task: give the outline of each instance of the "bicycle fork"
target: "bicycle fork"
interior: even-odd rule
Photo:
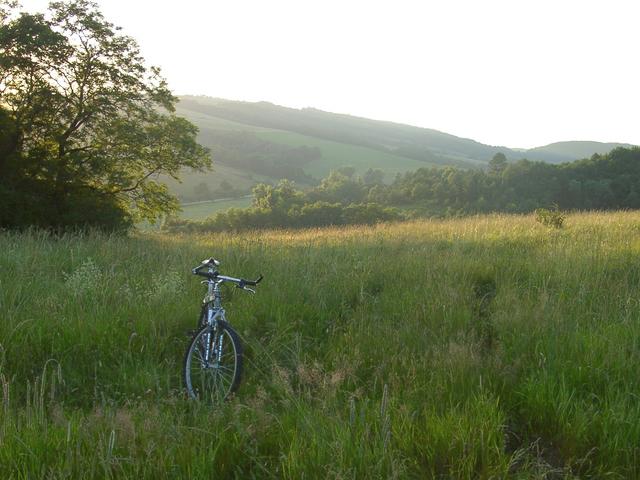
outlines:
[[[210,307],[207,312],[207,322],[213,331],[205,335],[205,349],[203,363],[203,368],[217,368],[220,364],[222,359],[223,345],[224,337],[221,332],[222,329],[218,328],[219,316],[225,317],[223,308],[216,311]],[[212,366],[211,364],[212,357],[214,359],[214,363]]]

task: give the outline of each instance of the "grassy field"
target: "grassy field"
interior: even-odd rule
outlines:
[[[249,174],[223,164],[214,164],[212,171],[198,172],[190,169],[186,169],[182,172],[180,182],[170,178],[162,178],[162,181],[168,185],[170,191],[174,194],[184,196],[189,196],[194,194],[194,188],[199,184],[206,183],[212,191],[219,189],[221,183],[225,181],[233,186],[243,192],[250,193],[252,188],[258,183],[264,182],[271,183],[276,183],[277,181],[271,178],[255,174]]]
[[[317,178],[324,178],[333,170],[347,166],[354,167],[357,174],[361,175],[370,168],[382,170],[385,174],[385,180],[391,182],[396,174],[434,166],[433,164],[391,154],[369,148],[330,141],[285,131],[265,131],[258,132],[258,136],[268,141],[293,146],[305,145],[311,147],[318,147],[322,153],[322,160],[304,165],[305,172]]]
[[[214,216],[217,212],[226,210],[230,208],[246,208],[250,206],[252,201],[252,197],[245,197],[241,198],[225,199],[187,204],[182,204],[182,212],[178,215],[182,218],[192,220],[202,220]]]
[[[273,130],[270,129],[244,123],[240,123],[218,117],[202,112],[196,111],[186,108],[179,103],[176,108],[176,112],[178,115],[187,117],[201,129],[225,130],[230,131],[237,131],[256,132]]]
[[[171,237],[142,233],[129,238],[90,235],[53,238],[41,233],[0,234],[0,478],[485,478],[640,478],[640,232],[640,213],[568,215],[565,228],[551,231],[528,216],[492,216],[339,229]],[[250,277],[260,272],[266,276],[255,297],[230,288],[226,293],[227,316],[243,338],[246,350],[245,376],[238,395],[224,405],[212,406],[185,401],[181,388],[180,365],[188,339],[184,332],[195,327],[202,287],[189,269],[211,254],[223,260],[223,273]]]

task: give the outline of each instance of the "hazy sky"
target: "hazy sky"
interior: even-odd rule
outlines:
[[[489,0],[395,1],[215,0],[198,1],[98,0],[105,17],[137,39],[148,62],[160,66],[174,92],[252,101],[264,100],[291,107],[314,107],[325,110],[428,127],[491,144],[513,147],[530,147],[563,140],[619,141],[640,144],[640,74],[638,20],[640,12],[639,0]],[[26,9],[44,10],[47,0],[21,0]]]

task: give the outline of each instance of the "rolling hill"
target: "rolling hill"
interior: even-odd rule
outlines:
[[[201,173],[185,172],[183,182],[167,181],[171,189],[185,202],[246,195],[257,182],[276,182],[282,178],[289,178],[304,187],[314,185],[332,170],[349,166],[358,174],[364,174],[369,168],[382,170],[387,181],[391,181],[396,174],[425,167],[450,165],[465,168],[483,167],[497,153],[502,151],[511,161],[522,158],[557,163],[588,157],[595,153],[605,153],[622,144],[591,142],[562,142],[527,150],[519,150],[498,146],[491,146],[431,129],[326,112],[312,108],[294,109],[263,102],[252,103],[197,96],[182,96],[176,112],[200,127],[199,142],[211,149],[215,162],[214,172]]]
[[[553,143],[545,146],[533,148],[525,151],[526,157],[532,160],[539,160],[557,163],[590,157],[594,154],[605,154],[618,147],[623,147],[628,148],[633,146],[629,144],[615,143],[606,143],[591,141],[568,141]]]

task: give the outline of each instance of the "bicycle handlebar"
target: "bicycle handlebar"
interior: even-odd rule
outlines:
[[[264,278],[262,274],[260,274],[258,278],[256,280],[250,281],[252,280],[241,279],[241,282],[247,285],[254,286],[255,286],[262,281],[263,277]]]
[[[264,278],[262,274],[255,280],[251,280],[220,275],[218,271],[214,267],[220,266],[220,262],[212,258],[204,261],[199,266],[192,269],[192,274],[204,277],[210,280],[216,280],[224,282],[226,281],[236,283],[238,288],[244,289],[245,286],[256,286]],[[202,271],[204,268],[208,268],[214,271]]]

